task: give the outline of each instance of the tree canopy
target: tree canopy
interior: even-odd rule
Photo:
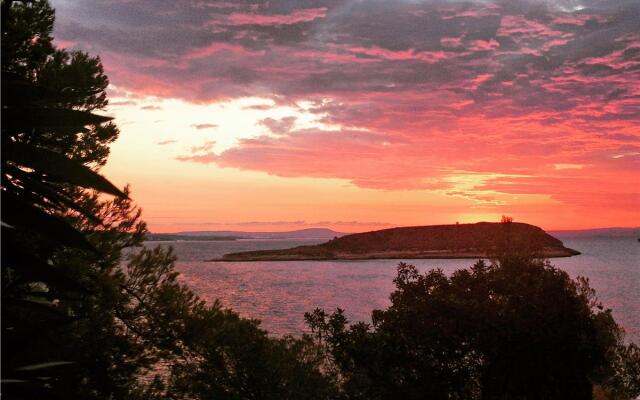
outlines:
[[[98,173],[119,133],[112,119],[99,114],[107,104],[106,88],[108,84],[100,59],[78,51],[56,50],[52,43],[54,12],[46,1],[2,2],[2,369],[3,395],[8,398],[85,398],[89,399],[174,398],[326,398],[333,385],[318,371],[315,358],[308,355],[309,341],[270,338],[257,321],[246,320],[217,303],[208,306],[177,280],[172,249],[141,247],[147,231],[139,209],[133,204],[128,187],[120,190]],[[113,196],[105,199],[100,192]]]
[[[305,316],[317,340],[326,351],[328,363],[340,372],[345,398],[357,399],[591,399],[595,386],[612,398],[631,399],[640,394],[638,371],[640,358],[637,345],[624,345],[622,331],[613,320],[610,310],[604,310],[585,278],[573,280],[564,272],[543,261],[516,254],[502,256],[491,265],[481,260],[468,269],[457,270],[450,278],[438,269],[421,275],[414,266],[403,263],[399,265],[390,307],[372,312],[372,324],[359,323],[349,326],[341,309],[330,315],[319,309]]]

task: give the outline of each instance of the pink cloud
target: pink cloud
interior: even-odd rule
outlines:
[[[196,146],[192,146],[191,148],[191,152],[194,153],[201,153],[210,154],[210,153],[214,146],[216,142],[214,141],[206,141],[201,144],[202,145]]]
[[[444,37],[440,39],[440,44],[445,47],[456,47],[461,46],[463,42],[463,38],[461,37]]]
[[[611,18],[607,15],[587,14],[563,13],[553,17],[552,24],[558,25],[565,24],[572,25],[583,26],[589,21],[595,21],[599,23],[604,23]]]
[[[193,49],[188,51],[184,56],[187,60],[199,59],[209,57],[217,54],[218,53],[233,53],[237,55],[244,56],[251,55],[251,52],[247,50],[242,46],[225,43],[214,43],[204,47]],[[258,54],[264,54],[264,52],[258,52]]]
[[[201,130],[215,128],[219,125],[215,124],[209,123],[202,123],[200,124],[192,124],[191,126],[196,129]]]
[[[318,62],[332,64],[342,64],[347,63],[351,64],[356,63],[368,63],[375,62],[375,60],[370,58],[357,57],[354,53],[346,53],[345,50],[339,50],[343,52],[318,51],[310,50],[302,50],[296,54],[301,58],[316,59]]]
[[[231,14],[228,18],[229,23],[236,25],[286,25],[295,24],[303,22],[309,22],[326,16],[327,8],[322,7],[320,8],[314,8],[297,10],[290,14],[275,14],[271,15],[257,14],[235,13]]]
[[[494,39],[492,39],[488,41],[482,40],[477,40],[471,41],[470,45],[467,49],[473,52],[480,51],[490,51],[496,49],[500,47],[499,43]]]
[[[165,12],[160,20],[154,10],[141,9],[130,15],[121,3],[114,6],[115,21],[92,21],[87,11],[59,14],[70,19],[57,37],[100,53],[113,85],[139,94],[176,97],[201,104],[247,96],[270,98],[274,104],[249,106],[263,111],[281,105],[311,104],[307,110],[324,123],[340,127],[338,131],[296,130],[293,120],[262,119],[272,135],[245,140],[217,155],[210,146],[195,149],[180,160],[265,172],[278,176],[340,178],[362,187],[384,190],[436,190],[497,207],[501,195],[536,194],[564,203],[603,205],[606,190],[623,200],[612,200],[612,207],[626,208],[638,193],[628,183],[638,171],[640,108],[639,62],[640,36],[637,32],[637,5],[607,6],[570,12],[526,0],[517,3],[397,2],[351,2],[346,5],[320,1],[314,9],[293,9],[267,2],[249,6],[238,4],[192,9],[187,6]],[[498,176],[462,190],[453,181],[463,172],[469,175]],[[579,169],[556,169],[554,165],[584,165]],[[131,18],[141,18],[136,26],[128,26]]]
[[[430,51],[420,52],[415,49],[411,49],[400,51],[393,51],[375,46],[370,48],[358,47],[348,48],[349,51],[355,54],[359,54],[382,59],[395,61],[410,60],[419,60],[431,63],[439,61],[447,58],[447,54],[443,51]]]
[[[529,37],[535,36],[536,37],[554,37],[561,36],[566,33],[561,31],[552,29],[552,28],[542,23],[520,16],[515,15],[511,16],[502,16],[499,32],[498,30],[497,35],[499,36],[514,37],[522,36]]]
[[[56,39],[55,41],[55,45],[60,48],[67,49],[73,48],[75,45],[74,41]]]

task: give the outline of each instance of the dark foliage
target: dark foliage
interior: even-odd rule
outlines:
[[[117,130],[107,122],[111,119],[88,112],[102,105],[107,80],[98,61],[89,62],[93,67],[81,85],[103,94],[96,97],[81,95],[72,100],[65,94],[74,91],[73,82],[68,81],[64,87],[48,85],[52,82],[44,78],[50,68],[68,72],[73,65],[69,58],[55,56],[50,35],[54,18],[52,9],[45,2],[19,3],[6,1],[2,5],[2,302],[2,344],[3,382],[16,382],[3,388],[5,394],[21,393],[24,397],[36,396],[51,385],[46,380],[52,370],[61,371],[73,363],[46,351],[33,351],[44,336],[52,336],[60,329],[74,324],[80,316],[71,308],[64,306],[64,302],[85,296],[89,289],[85,277],[78,277],[71,262],[58,258],[58,253],[70,249],[96,257],[101,253],[68,217],[69,213],[99,221],[95,213],[76,200],[84,188],[101,191],[125,199],[125,194],[91,168],[103,163],[108,153],[107,145],[117,137]],[[89,60],[87,55],[76,54]]]
[[[99,59],[80,52],[55,51],[50,40],[55,15],[46,1],[2,2],[2,391],[5,398],[147,399],[152,398],[326,398],[333,385],[318,371],[315,358],[307,356],[309,341],[270,339],[255,321],[246,320],[216,304],[208,306],[177,280],[171,248],[140,249],[147,229],[127,190],[121,191],[96,172],[106,161],[110,143],[116,139],[119,131],[109,118],[94,114],[107,104],[105,90],[108,82]],[[105,201],[98,191],[116,196]]]
[[[361,399],[591,399],[594,384],[617,398],[633,398],[638,395],[638,358],[636,345],[623,345],[621,329],[615,324],[609,310],[602,309],[586,279],[571,280],[566,273],[545,262],[518,255],[503,256],[491,266],[480,260],[470,269],[458,270],[449,278],[437,269],[422,275],[412,265],[400,264],[389,309],[373,311],[371,325],[360,323],[349,327],[341,309],[329,316],[319,309],[306,317],[320,344],[326,349],[328,360],[341,374],[345,398]]]
[[[349,327],[341,311],[329,316],[319,310],[307,316],[314,333],[301,339],[271,339],[256,321],[244,319],[217,303],[208,306],[178,281],[171,249],[140,247],[148,231],[126,188],[121,191],[98,173],[119,130],[109,119],[96,113],[107,105],[105,90],[108,82],[99,59],[83,53],[57,50],[52,46],[53,11],[46,1],[2,1],[2,395],[7,398],[157,399],[192,399],[476,398],[587,398],[595,381],[603,395],[626,399],[638,394],[639,348],[621,343],[621,334],[608,311],[601,311],[585,281],[572,282],[564,273],[544,263],[498,253],[499,264],[489,266],[481,263],[446,278],[439,270],[420,276],[412,266],[401,265],[390,309],[374,312],[372,326],[361,323]]]

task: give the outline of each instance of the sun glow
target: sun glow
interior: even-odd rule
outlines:
[[[123,134],[118,144],[123,145],[141,146],[147,149],[160,145],[177,153],[208,143],[212,144],[208,150],[219,153],[237,145],[243,139],[275,135],[263,121],[267,119],[276,120],[288,118],[293,122],[287,130],[303,130],[308,129],[337,130],[339,127],[321,122],[325,114],[310,112],[313,102],[303,101],[290,105],[281,105],[268,98],[246,97],[205,104],[194,103],[174,98],[164,98],[151,96],[143,97],[111,87],[117,95],[112,97],[107,113],[117,118],[117,122]]]
[[[111,83],[109,111],[122,131],[103,173],[120,184],[131,183],[137,199],[151,216],[165,217],[162,229],[198,223],[201,218],[210,223],[274,222],[277,229],[285,222],[371,221],[395,225],[438,224],[457,220],[495,219],[504,213],[546,228],[574,228],[631,224],[638,219],[638,149],[638,85],[629,85],[636,61],[628,59],[640,40],[630,12],[612,19],[619,7],[584,8],[579,0],[547,5],[544,20],[497,3],[365,2],[308,10],[294,5],[288,14],[265,3],[263,10],[226,2],[210,7],[150,8],[131,13],[128,2],[109,5],[109,12],[98,13],[90,3],[58,1],[57,45],[99,54]],[[422,29],[428,18],[448,28],[446,32]],[[383,36],[363,29],[371,24],[390,27]],[[584,34],[602,45],[584,48]],[[159,200],[166,191],[178,188],[181,192]],[[93,32],[98,25],[104,32],[99,41]],[[490,34],[480,39],[469,27]],[[550,63],[513,62],[536,58]],[[183,34],[175,35],[169,27],[179,27]],[[150,218],[152,230],[161,221]],[[167,22],[155,23],[161,13]],[[206,23],[184,24],[191,19]]]
[[[464,214],[460,214],[455,217],[456,222],[461,223],[467,223],[488,222],[499,222],[501,218],[502,214],[498,213],[466,213]]]

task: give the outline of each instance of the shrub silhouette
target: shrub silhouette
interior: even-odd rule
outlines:
[[[178,281],[171,249],[139,249],[148,231],[126,189],[121,191],[96,172],[106,161],[110,145],[119,133],[109,118],[94,114],[107,105],[105,90],[108,82],[99,59],[83,53],[55,49],[51,44],[54,12],[46,1],[9,1],[2,3],[2,397],[18,399],[49,398],[117,399],[186,398],[327,398],[333,386],[318,370],[316,358],[309,356],[310,341],[269,338],[257,321],[244,319],[217,303],[208,306]],[[115,195],[105,201],[98,192]]]
[[[373,311],[371,324],[359,323],[349,326],[341,309],[330,315],[319,309],[305,316],[316,340],[326,351],[327,363],[339,372],[346,398],[356,399],[592,399],[593,383],[613,382],[616,374],[633,383],[617,386],[631,398],[637,394],[637,381],[631,374],[639,368],[635,345],[625,346],[622,342],[622,333],[607,309],[603,311],[586,279],[573,280],[564,272],[541,260],[513,255],[489,264],[481,260],[468,269],[457,270],[450,278],[437,269],[421,275],[414,266],[400,263],[395,281],[396,289],[391,295],[391,305],[388,309]],[[627,365],[614,373],[610,367],[622,353],[635,351],[635,355],[623,357]]]

